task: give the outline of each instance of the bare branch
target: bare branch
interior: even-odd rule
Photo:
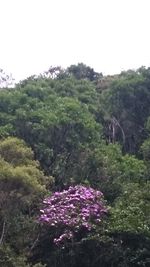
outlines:
[[[3,223],[2,232],[0,240],[0,247],[2,245],[4,237],[5,232],[6,222],[4,221]]]

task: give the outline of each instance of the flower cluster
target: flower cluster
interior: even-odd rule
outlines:
[[[54,239],[54,242],[57,244],[63,243],[67,239],[73,239],[74,233],[78,232],[83,228],[89,231],[96,225],[100,223],[103,216],[107,211],[106,207],[104,205],[103,198],[103,194],[99,191],[93,189],[89,187],[88,188],[80,185],[77,185],[61,192],[55,192],[52,196],[48,197],[43,201],[44,205],[44,209],[40,210],[41,214],[39,220],[41,223],[45,223],[58,229],[62,229],[63,233],[59,237]]]

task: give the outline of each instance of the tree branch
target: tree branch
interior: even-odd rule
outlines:
[[[1,246],[3,241],[5,232],[6,222],[4,221],[3,223],[2,232],[0,240],[0,246]]]

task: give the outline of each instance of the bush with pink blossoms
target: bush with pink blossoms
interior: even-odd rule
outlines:
[[[60,234],[61,231],[61,235],[54,239],[55,244],[59,244],[64,243],[65,240],[73,239],[76,233],[83,229],[87,231],[87,232],[91,230],[100,223],[103,217],[107,212],[107,209],[104,204],[103,197],[103,193],[88,187],[79,185],[75,186],[70,186],[68,190],[65,190],[61,192],[56,192],[52,194],[52,196],[45,198],[43,202],[44,205],[42,210],[40,210],[41,214],[39,219],[40,223],[48,225],[57,229]]]

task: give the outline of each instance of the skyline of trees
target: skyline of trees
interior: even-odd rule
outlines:
[[[60,67],[51,67],[46,73],[31,76],[17,84],[12,88],[1,88],[0,93],[0,264],[4,267],[95,267],[99,266],[106,267],[112,266],[125,267],[148,267],[150,260],[150,199],[149,194],[150,182],[150,68],[142,67],[135,71],[130,70],[113,76],[103,76],[81,62],[77,65],[72,65],[65,70]],[[50,227],[45,223],[40,225],[38,220],[42,206],[43,200],[55,194],[59,197],[70,188],[78,188],[78,186],[85,189],[82,197],[89,194],[90,189],[103,193],[108,212],[100,224],[94,224],[90,231],[86,231],[81,227],[79,233],[77,230],[75,240],[66,240],[63,248],[55,245],[53,241],[59,230]],[[81,226],[80,218],[87,223],[90,216],[84,219],[84,211],[77,208],[78,212],[74,213],[76,221],[75,227]],[[68,230],[70,226],[69,222],[63,225],[63,231]],[[73,201],[77,201],[76,196],[73,196]]]

